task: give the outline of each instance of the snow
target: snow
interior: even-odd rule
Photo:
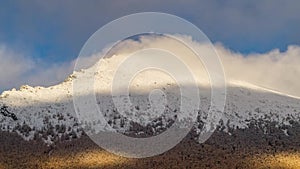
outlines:
[[[9,111],[15,114],[19,118],[16,121],[8,117],[0,115],[0,123],[2,131],[16,132],[26,140],[32,140],[37,135],[43,138],[45,144],[51,144],[61,139],[63,135],[69,139],[82,136],[82,128],[92,127],[97,128],[98,122],[92,121],[86,123],[80,126],[74,109],[73,100],[73,82],[77,80],[80,83],[82,95],[89,95],[91,91],[88,87],[91,80],[95,75],[95,89],[98,103],[107,120],[114,120],[113,128],[120,132],[124,132],[130,129],[130,122],[125,118],[119,117],[115,117],[116,110],[113,105],[110,95],[113,77],[116,69],[112,69],[119,63],[120,60],[112,58],[103,60],[100,66],[97,64],[91,68],[75,72],[66,79],[63,83],[49,87],[33,87],[25,85],[18,90],[14,89],[3,92],[0,96],[0,106],[7,105]],[[279,125],[290,125],[291,120],[299,120],[300,110],[300,98],[288,95],[242,81],[229,81],[227,85],[227,94],[225,110],[221,119],[225,128],[224,131],[230,132],[229,128],[247,128],[251,122],[261,119],[265,121],[274,121]],[[140,107],[132,106],[125,116],[130,116],[134,121],[139,123],[143,126],[150,124],[154,127],[153,131],[166,127],[169,119],[174,119],[174,115],[179,109],[178,104],[178,96],[172,93],[174,88],[176,88],[175,82],[167,76],[156,72],[142,72],[132,83],[132,90],[140,93],[136,93],[132,96],[133,102]],[[166,103],[167,106],[166,113],[161,121],[155,121],[157,114],[153,116],[153,108],[147,103],[148,93],[153,89],[159,89],[167,94],[171,100]],[[206,83],[200,84],[199,83],[201,102],[202,122],[210,123],[205,118],[210,107],[210,89]],[[30,130],[21,129],[24,124],[30,127]],[[288,131],[282,130],[287,135]],[[199,120],[195,125],[199,126]],[[159,122],[161,126],[157,126]]]

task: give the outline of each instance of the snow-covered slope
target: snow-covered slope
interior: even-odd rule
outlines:
[[[0,126],[2,131],[16,132],[27,140],[42,138],[48,144],[61,140],[67,140],[79,137],[83,134],[82,126],[81,127],[74,111],[72,85],[75,80],[80,80],[81,85],[84,87],[86,82],[84,79],[95,77],[95,83],[98,103],[103,114],[111,126],[121,132],[129,134],[133,133],[142,135],[150,131],[150,134],[158,134],[172,123],[179,108],[178,96],[175,94],[178,89],[174,82],[163,75],[156,72],[153,74],[146,72],[135,79],[132,85],[135,92],[132,96],[133,103],[136,103],[129,113],[136,123],[132,123],[125,117],[120,115],[114,106],[109,92],[114,71],[109,64],[112,60],[108,59],[103,61],[102,67],[97,71],[93,68],[86,69],[72,74],[62,83],[55,86],[45,88],[41,87],[22,86],[19,91],[15,89],[3,92],[0,97],[0,106],[1,110],[0,119]],[[252,125],[262,128],[267,127],[267,123],[274,122],[277,127],[281,127],[283,132],[288,136],[289,133],[285,126],[291,126],[295,121],[299,121],[300,109],[300,99],[244,82],[236,81],[232,81],[227,83],[227,95],[224,113],[219,124],[219,129],[229,133],[232,129],[241,128],[246,128]],[[160,89],[168,95],[170,100],[167,104],[164,115],[158,115],[152,114],[150,103],[147,101],[148,95],[146,90],[138,94],[138,91],[145,86],[149,89]],[[207,114],[210,106],[210,88],[206,85],[200,85],[201,109],[196,111],[200,112],[195,126],[195,130],[200,132],[202,124],[206,122],[203,114]],[[87,123],[82,125],[86,128],[98,125]],[[137,115],[140,112],[145,112]]]

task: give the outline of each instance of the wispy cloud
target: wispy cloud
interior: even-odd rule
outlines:
[[[15,86],[20,84],[20,83],[26,74],[27,73],[34,68],[35,64],[30,58],[27,58],[21,54],[15,52],[9,49],[4,45],[0,45],[0,69],[1,67],[0,76],[0,85],[2,89]]]
[[[227,80],[236,80],[245,81],[250,83],[296,96],[300,96],[300,92],[299,88],[300,84],[300,69],[299,65],[300,61],[300,46],[289,46],[287,50],[281,53],[278,48],[270,51],[270,52],[259,54],[252,54],[246,55],[234,52],[219,43],[214,45],[222,62]],[[2,90],[20,86],[24,84],[48,86],[62,82],[73,70],[76,60],[60,64],[53,64],[41,63],[31,58],[10,50],[3,45],[0,49],[0,57],[1,61],[0,84]],[[189,57],[187,53],[182,54],[185,50],[177,43],[171,42],[166,38],[160,37],[142,37],[140,41],[128,40],[122,43],[116,48],[119,54],[124,54],[129,53],[138,49],[153,47],[162,47],[166,49],[175,50],[183,55],[181,57]],[[92,56],[81,60],[81,66],[85,68],[85,64],[89,66],[93,65],[97,60],[99,56]],[[192,42],[197,48],[203,48],[202,44]],[[203,70],[195,65],[191,65],[196,69]],[[191,41],[191,38],[185,37],[181,37]]]
[[[224,67],[225,74],[227,81],[236,80],[243,81],[282,92],[291,95],[300,96],[300,92],[299,88],[300,84],[300,47],[295,45],[289,45],[286,51],[282,52],[277,48],[265,53],[255,53],[247,55],[235,52],[225,47],[220,43],[216,43],[214,46]],[[165,49],[177,54],[184,60],[188,60],[191,56],[185,49],[184,51],[182,44],[174,42],[174,41],[164,37],[141,37],[140,41],[128,40],[119,44],[116,48],[120,54],[130,53],[138,49],[149,48],[156,48],[156,47]],[[195,70],[198,77],[206,77],[200,64],[193,60],[189,60],[189,66]],[[201,49],[205,55],[205,45],[194,42],[191,38],[183,36],[178,38],[183,38],[195,47]]]
[[[23,53],[14,51],[9,48],[5,45],[0,45],[0,91],[9,89],[14,88],[18,88],[22,85],[27,84],[35,86],[38,85],[47,86],[56,84],[60,82],[65,78],[72,72],[73,68],[72,63],[53,64],[49,64],[39,59],[35,59],[31,57],[27,56]]]
[[[262,54],[255,54],[245,55],[233,52],[225,48],[221,45],[216,45],[216,48],[219,53],[224,66],[226,75],[228,79],[235,80],[239,80],[248,82],[285,93],[291,95],[300,96],[299,85],[300,87],[300,69],[299,65],[300,63],[300,46],[289,46],[287,50],[283,52],[280,52],[279,49],[275,49],[269,52]]]

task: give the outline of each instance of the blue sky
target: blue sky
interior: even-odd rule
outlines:
[[[277,48],[281,51],[285,51],[288,45],[300,45],[300,1],[295,0],[285,1],[274,0],[270,1],[266,1],[256,0],[244,2],[236,0],[223,1],[217,0],[206,1],[200,0],[183,0],[147,1],[133,0],[87,1],[70,0],[62,1],[55,0],[50,1],[27,0],[29,1],[0,1],[0,46],[5,57],[17,58],[21,61],[34,62],[26,68],[19,67],[24,70],[10,79],[0,83],[0,91],[6,89],[13,87],[18,87],[20,84],[27,83],[35,85],[48,85],[56,83],[64,76],[69,73],[52,75],[50,68],[60,67],[66,63],[70,62],[76,58],[81,48],[87,39],[99,28],[109,22],[122,16],[138,12],[163,12],[173,14],[183,18],[191,22],[197,26],[210,38],[212,42],[221,42],[227,49],[244,54],[255,53],[264,53]],[[36,80],[30,76],[44,69],[48,73],[43,76],[55,76],[54,80],[43,82]],[[4,76],[3,72],[0,76]]]

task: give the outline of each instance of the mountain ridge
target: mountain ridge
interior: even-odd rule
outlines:
[[[54,86],[46,87],[37,86],[33,87],[26,85],[21,86],[19,90],[14,89],[3,92],[0,96],[0,107],[6,107],[7,112],[14,114],[17,121],[11,117],[0,114],[0,129],[3,131],[16,132],[26,140],[32,140],[40,138],[47,144],[54,144],[55,142],[73,139],[80,137],[89,129],[93,128],[96,124],[89,122],[81,122],[76,114],[73,101],[73,83],[77,80],[81,86],[85,87],[88,81],[84,79],[95,78],[96,93],[97,103],[109,124],[119,132],[129,135],[134,135],[139,137],[150,136],[146,134],[156,135],[166,130],[167,126],[173,125],[175,114],[179,112],[179,104],[173,100],[178,100],[180,94],[171,94],[176,87],[176,83],[164,75],[156,72],[144,72],[134,80],[132,85],[134,90],[140,91],[145,86],[151,89],[158,89],[171,95],[171,104],[166,104],[168,114],[160,115],[158,119],[151,119],[151,107],[148,101],[148,93],[146,92],[139,95],[131,95],[137,105],[131,107],[132,117],[142,124],[130,122],[129,118],[120,115],[111,98],[110,88],[113,80],[114,70],[109,69],[116,64],[113,59],[104,60],[105,65],[96,71],[96,65],[88,69],[84,69],[73,73],[63,82]],[[227,86],[225,108],[218,124],[218,129],[230,134],[230,131],[236,129],[247,128],[252,125],[263,128],[267,132],[268,123],[275,123],[277,127],[281,128],[284,134],[289,135],[288,126],[291,126],[300,119],[300,99],[275,91],[245,82],[239,81],[228,81]],[[201,107],[198,111],[198,117],[194,125],[193,131],[199,135],[194,138],[197,140],[203,129],[204,124],[210,123],[212,119],[207,119],[211,104],[211,91],[207,82],[199,85],[201,102]]]

